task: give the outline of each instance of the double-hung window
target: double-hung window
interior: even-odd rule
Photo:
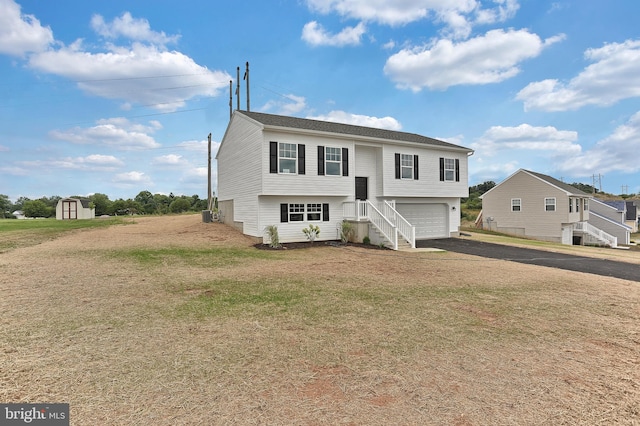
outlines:
[[[545,199],[545,211],[550,212],[552,212],[556,210],[556,198],[550,197],[546,198]]]
[[[303,221],[304,217],[305,205],[300,203],[290,203],[288,209],[288,221],[292,222],[297,221]]]
[[[297,167],[297,145],[288,143],[279,143],[279,158],[278,156],[279,163],[279,173],[296,173]]]
[[[418,155],[403,154],[399,153],[395,153],[395,179],[414,180],[419,180],[418,162]]]
[[[569,198],[569,213],[571,213],[573,212],[573,208],[574,200],[573,198]],[[579,204],[579,200],[577,198],[576,202],[576,206],[580,205]]]
[[[280,206],[280,221],[284,223],[289,222],[299,222],[306,221],[310,222],[319,221],[329,221],[329,203],[282,203]]]
[[[342,149],[333,147],[325,147],[325,175],[338,176],[342,175],[341,167],[342,161],[341,157],[341,153]]]
[[[401,154],[401,179],[413,179],[413,155]]]
[[[269,163],[270,173],[291,174],[305,175],[305,145],[301,144],[278,142],[272,141],[270,142],[269,157]]]
[[[459,159],[447,158],[440,157],[440,181],[453,182],[460,182],[460,164]]]
[[[516,198],[511,200],[511,211],[513,212],[517,212],[521,211],[521,200],[520,198]]]

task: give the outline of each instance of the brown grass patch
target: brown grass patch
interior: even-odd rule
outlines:
[[[410,253],[319,245],[305,250],[267,251],[254,249],[251,241],[224,225],[201,223],[199,215],[139,218],[131,225],[74,232],[33,246],[16,248],[0,254],[0,400],[8,402],[70,402],[73,425],[288,424],[586,424],[636,424],[640,422],[640,286],[635,282],[450,253]]]

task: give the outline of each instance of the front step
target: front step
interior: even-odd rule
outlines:
[[[370,225],[369,228],[369,233],[372,243],[372,244],[379,245],[380,243],[384,243],[383,245],[389,249],[393,249],[391,242],[384,237],[382,233],[374,226]],[[398,242],[398,250],[403,250],[412,249],[411,244],[399,235]],[[371,234],[375,234],[375,237],[371,238]]]

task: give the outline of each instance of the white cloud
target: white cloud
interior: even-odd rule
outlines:
[[[331,34],[321,25],[315,21],[311,21],[303,26],[302,36],[302,40],[313,46],[334,46],[339,47],[351,45],[360,45],[362,36],[366,33],[366,26],[361,21],[356,27],[346,27],[343,30],[336,34]]]
[[[160,45],[164,45],[177,42],[180,37],[179,35],[168,36],[163,32],[152,31],[149,22],[145,19],[135,19],[129,12],[125,12],[121,17],[114,18],[112,22],[107,23],[102,16],[97,14],[92,17],[91,22],[91,26],[96,33],[106,38],[115,39],[122,37],[132,40],[139,41],[144,41]]]
[[[113,183],[123,186],[132,186],[139,187],[152,186],[153,183],[149,176],[145,175],[145,173],[137,171],[131,171],[123,173],[116,174],[113,179]]]
[[[194,141],[185,141],[178,144],[177,146],[185,149],[189,151],[194,151],[200,153],[208,153],[208,140],[202,141],[198,141],[192,140]],[[212,140],[212,152],[217,151],[217,147],[219,147],[220,143]]]
[[[528,124],[522,124],[515,127],[494,126],[487,130],[477,141],[472,144],[476,156],[481,158],[493,156],[503,151],[540,151],[545,156],[572,156],[580,154],[581,146],[576,143],[579,134],[574,131],[559,130],[552,126],[540,127],[535,127]]]
[[[10,148],[2,145],[0,145],[0,152],[6,152],[10,151]]]
[[[638,152],[640,152],[640,111],[632,116],[626,123],[617,127],[611,135],[597,142],[592,148],[585,150],[582,154],[569,159],[558,165],[560,171],[570,173],[574,176],[585,176],[597,173],[619,172],[628,173],[634,173],[640,171],[640,162],[638,162]]]
[[[342,111],[331,111],[330,113],[325,115],[312,116],[306,117],[310,119],[356,125],[397,131],[401,130],[402,126],[395,118],[389,116],[380,118],[371,116],[353,114]]]
[[[560,111],[575,110],[587,105],[609,106],[623,99],[640,96],[640,40],[628,40],[622,43],[616,43],[606,44],[600,48],[587,50],[584,55],[586,59],[594,62],[566,84],[556,79],[549,79],[529,84],[517,94],[516,99],[523,101],[526,110]]]
[[[49,27],[43,27],[38,19],[31,15],[21,13],[21,6],[16,3],[12,0],[0,0],[0,53],[7,54],[19,57],[31,52],[38,52],[46,50],[54,41],[53,32]]]
[[[187,100],[201,96],[215,97],[228,87],[228,83],[231,78],[227,72],[212,71],[195,63],[193,59],[177,51],[165,51],[157,47],[135,43],[130,47],[108,46],[108,52],[92,53],[82,49],[81,43],[76,43],[71,46],[32,55],[29,60],[29,66],[38,70],[75,80],[80,89],[90,94],[105,98],[123,100],[128,103],[144,105],[166,112],[174,111],[184,106]]]
[[[490,30],[484,35],[458,43],[445,39],[439,40],[431,44],[410,49],[404,49],[390,57],[384,67],[385,73],[401,88],[419,91],[423,88],[434,90],[442,90],[455,85],[473,85],[495,83],[511,78],[520,72],[518,65],[525,60],[538,56],[545,47],[562,39],[564,36],[556,36],[544,41],[537,35],[525,30]]]
[[[261,109],[263,112],[275,110],[275,114],[286,115],[293,115],[305,109],[307,106],[305,97],[297,96],[292,94],[288,94],[283,96],[283,98],[290,102],[288,102],[279,100],[275,101],[273,100],[266,103]]]
[[[384,25],[399,26],[426,19],[447,24],[445,32],[456,37],[467,37],[473,25],[503,22],[514,16],[519,7],[518,0],[494,0],[490,1],[470,0],[408,0],[400,1],[378,0],[306,0],[307,5],[312,11],[322,14],[335,13],[345,18],[355,19],[367,22],[375,22]],[[484,3],[490,4],[487,8],[483,7]]]
[[[152,164],[156,165],[165,166],[183,166],[189,163],[181,155],[175,154],[169,154],[165,155],[156,157],[152,159]]]
[[[78,144],[93,144],[104,145],[122,150],[150,149],[159,147],[160,146],[149,133],[152,133],[160,127],[158,121],[153,121],[147,126],[130,122],[126,119],[122,118],[115,118],[113,119],[100,120],[97,125],[89,128],[83,128],[77,127],[63,131],[59,130],[53,130],[49,134],[52,138]]]

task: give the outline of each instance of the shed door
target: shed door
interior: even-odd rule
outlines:
[[[63,210],[63,219],[77,219],[77,202],[75,201],[63,201],[63,206],[62,204]]]
[[[416,235],[416,239],[441,238],[445,238],[449,237],[448,226],[448,220],[447,215],[448,211],[447,204],[396,204],[396,210],[415,227]]]

